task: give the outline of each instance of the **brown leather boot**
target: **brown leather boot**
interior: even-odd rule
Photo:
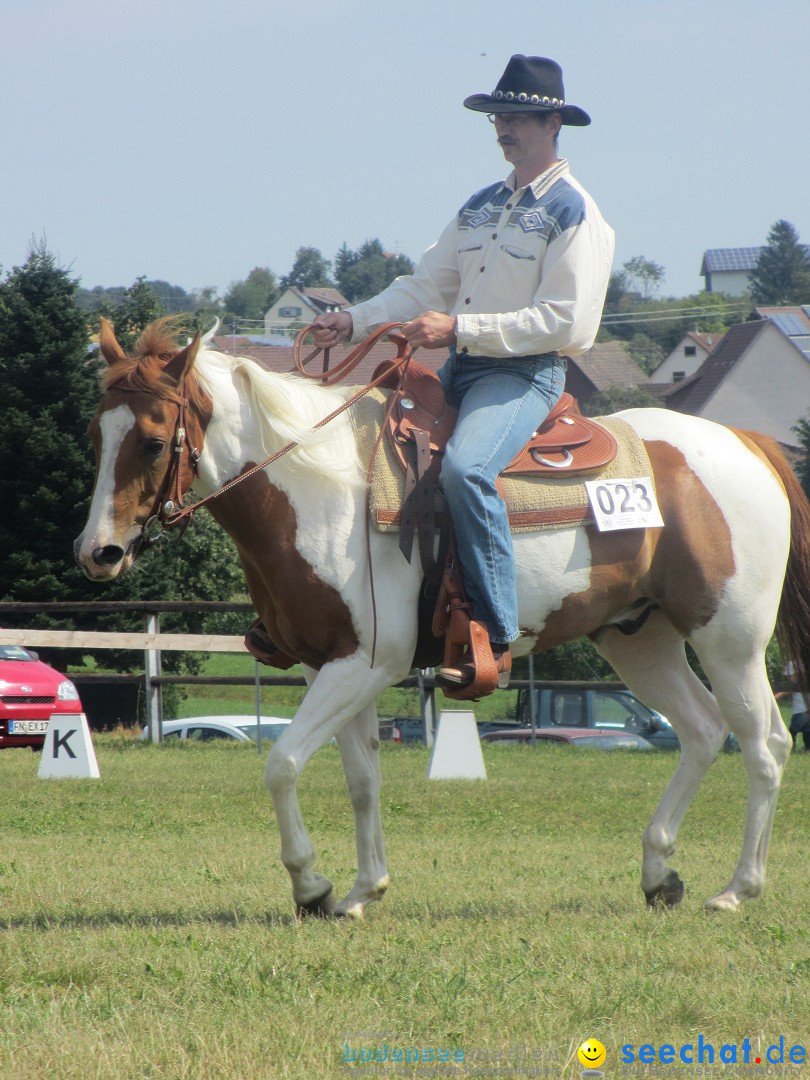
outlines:
[[[283,652],[271,639],[260,619],[257,619],[248,630],[244,639],[245,649],[263,664],[284,670],[297,663],[296,659]]]
[[[475,675],[474,665],[470,663],[463,663],[456,667],[440,667],[436,673],[436,683],[453,688],[467,686],[473,682]],[[509,686],[512,664],[511,652],[508,645],[500,646],[496,644],[492,649],[498,676],[498,689],[505,689]]]

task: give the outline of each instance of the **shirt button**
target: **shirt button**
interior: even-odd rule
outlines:
[[[468,305],[471,303],[471,298],[469,297],[467,298],[465,298],[464,302],[467,306]]]
[[[492,235],[492,239],[494,240],[497,239],[498,234],[497,233],[493,233]]]
[[[482,273],[485,272],[485,266],[481,266],[480,268],[480,272]]]
[[[512,209],[512,205],[511,203],[507,203],[505,207],[506,210],[510,210]]]

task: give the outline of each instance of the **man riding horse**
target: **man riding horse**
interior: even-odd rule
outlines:
[[[398,278],[376,297],[343,311],[318,316],[313,324],[316,345],[327,348],[346,338],[362,340],[374,326],[400,321],[411,348],[449,348],[449,357],[439,373],[448,402],[459,410],[458,422],[443,459],[441,482],[454,525],[459,562],[472,616],[489,632],[500,688],[508,685],[511,663],[510,643],[519,638],[515,563],[506,507],[496,488],[496,479],[546,417],[563,392],[567,357],[579,355],[591,347],[598,329],[613,257],[614,236],[589,194],[571,176],[567,161],[557,156],[560,125],[586,126],[591,118],[579,107],[566,103],[561,66],[548,58],[514,55],[493,93],[468,96],[463,106],[489,115],[505,158],[514,166],[510,176],[475,193],[424,255],[413,275]],[[453,689],[473,682],[473,664],[439,668],[436,681]]]

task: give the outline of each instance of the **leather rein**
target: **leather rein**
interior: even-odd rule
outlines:
[[[151,512],[134,544],[136,554],[158,540],[165,530],[183,526],[177,540],[181,538],[196,511],[256,474],[298,446],[298,441],[291,441],[268,457],[189,506],[182,507],[184,494],[181,488],[181,472],[182,456],[187,443],[188,395],[184,376],[179,388],[178,417],[173,439],[173,450],[166,474],[155,498]],[[404,323],[387,323],[370,335],[331,370],[328,366],[329,350],[317,348],[304,357],[302,353],[304,339],[312,332],[310,327],[303,328],[297,335],[293,345],[293,361],[297,372],[305,378],[318,381],[327,386],[334,385],[356,368],[379,340],[390,334],[397,347],[397,356],[385,370],[325,417],[314,425],[312,431],[325,426],[382,382],[390,379],[395,371],[401,385],[412,356],[407,340],[396,332]],[[307,372],[304,366],[321,351],[324,355],[324,367],[321,373]],[[196,447],[187,446],[193,475],[199,476],[200,451]],[[390,394],[387,411],[393,407],[397,394]],[[142,392],[128,386],[113,386],[119,390]],[[383,422],[381,433],[386,429]]]

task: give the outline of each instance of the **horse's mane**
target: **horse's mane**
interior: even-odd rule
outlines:
[[[282,460],[303,469],[325,473],[342,484],[353,486],[361,481],[362,475],[351,425],[342,416],[319,430],[314,426],[346,401],[348,388],[326,388],[293,373],[278,373],[266,370],[251,358],[237,356],[201,347],[187,389],[190,404],[202,407],[216,398],[218,380],[229,375],[240,381],[251,402],[260,427],[261,442],[268,456],[292,441],[300,445]],[[131,355],[107,369],[101,376],[104,390],[123,385],[132,390],[158,394],[170,400],[179,401],[176,384],[164,372],[166,364],[184,343],[185,332],[178,324],[179,316],[168,316],[149,324],[138,339]]]
[[[103,391],[117,387],[124,387],[130,390],[155,394],[172,401],[179,402],[176,383],[163,372],[167,363],[186,342],[181,342],[181,336],[187,336],[180,324],[181,316],[174,315],[161,318],[147,325],[137,340],[131,354],[101,371],[100,376]],[[191,380],[188,390],[191,404],[202,409],[205,403],[203,388],[199,387],[196,380]]]

